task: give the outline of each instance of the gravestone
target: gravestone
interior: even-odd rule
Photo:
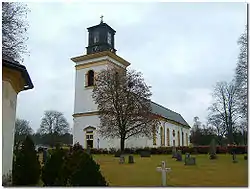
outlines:
[[[142,151],[140,151],[140,156],[143,157],[151,157],[151,155],[150,151],[144,150]]]
[[[183,165],[196,165],[196,158],[195,157],[191,157],[189,153],[186,153],[185,158],[185,164]]]
[[[178,150],[176,156],[176,161],[182,161],[182,155],[181,150]]]
[[[125,156],[124,155],[120,155],[120,161],[119,162],[120,164],[124,164],[125,162]]]
[[[244,157],[244,160],[247,160],[248,159],[246,154]]]
[[[237,163],[238,162],[236,158],[236,153],[234,151],[232,154],[233,163]]]
[[[128,157],[128,163],[133,164],[134,162],[134,156],[130,155]]]
[[[47,149],[43,149],[43,163],[44,165],[47,161],[48,153]]]
[[[211,160],[212,159],[213,161],[213,159],[217,159],[216,152],[216,146],[215,139],[213,138],[210,144],[209,155]]]
[[[174,147],[173,145],[172,152],[172,158],[176,158],[177,154],[175,145]]]
[[[162,160],[161,167],[157,167],[157,171],[162,173],[162,184],[160,185],[165,186],[167,185],[167,181],[166,176],[167,172],[168,172],[172,169],[170,168],[166,168],[166,164],[164,160],[163,162]]]

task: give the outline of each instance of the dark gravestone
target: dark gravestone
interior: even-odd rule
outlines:
[[[196,165],[196,158],[195,157],[192,157],[185,159],[185,165]]]
[[[232,155],[233,163],[237,163],[236,155],[234,151]]]
[[[244,160],[247,160],[248,159],[246,154],[244,157]]]
[[[188,153],[186,153],[185,158],[185,165],[196,165],[196,158],[194,157],[190,157],[190,154]]]
[[[47,161],[48,153],[47,149],[44,149],[43,152],[43,163],[44,165]]]
[[[176,161],[182,161],[182,154],[180,150],[178,150],[176,157]]]
[[[172,158],[176,158],[177,156],[176,147],[173,147],[172,150]]]
[[[134,162],[134,156],[130,155],[129,155],[128,159],[128,163],[133,164]]]
[[[125,162],[125,156],[124,155],[120,155],[120,161],[119,162],[120,164],[124,164]]]
[[[142,157],[151,157],[151,155],[150,151],[144,151],[146,150],[142,151],[141,150],[140,155]]]
[[[213,138],[210,144],[209,154],[209,158],[212,159],[210,160],[217,159],[216,150],[216,143],[214,138]]]

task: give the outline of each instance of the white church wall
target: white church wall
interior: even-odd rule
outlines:
[[[99,115],[94,115],[90,116],[74,117],[73,138],[73,142],[74,144],[78,142],[85,148],[86,148],[86,137],[84,129],[89,126],[95,127],[97,130],[94,131],[94,148],[98,148],[98,144],[97,140],[99,137],[99,148],[115,148],[119,149],[120,147],[120,139],[118,138],[113,139],[101,137],[99,133],[98,132],[98,128],[100,124],[100,120],[98,116]],[[153,143],[152,139],[148,139],[147,137],[141,137],[139,138],[135,137],[131,137],[125,141],[125,146],[126,148],[139,147],[144,147],[148,146],[149,147],[153,147]],[[158,137],[157,140],[157,144],[160,144],[160,137]]]
[[[99,65],[97,66],[88,68],[80,69],[76,70],[75,87],[75,98],[74,113],[80,113],[96,111],[97,110],[97,106],[94,102],[92,98],[92,92],[93,88],[86,88],[85,85],[85,75],[89,70],[93,70],[95,72],[99,72],[102,70],[107,68],[107,66],[105,65]]]
[[[76,117],[74,118],[73,137],[73,142],[74,144],[78,142],[85,148],[86,148],[86,134],[84,130],[86,127],[91,126],[96,128],[93,133],[94,133],[94,137],[93,146],[95,148],[104,148],[115,148],[119,147],[120,144],[118,139],[105,139],[99,135],[98,131],[100,123],[100,120],[98,116],[99,115],[91,115],[93,116],[88,116]],[[99,146],[98,143],[98,137],[99,139]]]
[[[2,110],[3,110],[2,114],[3,118],[2,123],[2,151],[2,158],[3,156],[2,163],[2,174],[4,175],[8,173],[12,170],[12,159],[13,155],[14,135],[15,124],[16,112],[16,106],[17,94],[10,83],[7,81],[2,81]]]

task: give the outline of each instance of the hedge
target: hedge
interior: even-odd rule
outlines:
[[[172,147],[164,147],[152,148],[146,147],[144,148],[125,148],[124,151],[125,154],[140,154],[141,151],[150,151],[151,154],[171,154],[172,152]],[[216,148],[216,152],[217,154],[221,154],[232,153],[232,150],[235,149],[235,153],[238,154],[243,154],[247,153],[248,146],[226,146],[228,147],[217,146]],[[196,154],[208,154],[210,146],[203,146],[189,147],[183,146],[185,147],[176,147],[176,150],[181,150],[183,154],[187,153]],[[116,150],[115,148],[108,149],[104,148],[106,149],[91,149],[91,154],[115,154],[120,153],[120,150]],[[53,150],[54,149],[49,149],[49,153],[51,154]],[[66,151],[71,149],[63,149],[66,150]],[[86,150],[85,148],[84,152]]]

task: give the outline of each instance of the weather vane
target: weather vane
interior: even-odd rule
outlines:
[[[103,23],[103,17],[105,16],[101,15],[100,19],[101,17],[101,23]]]

